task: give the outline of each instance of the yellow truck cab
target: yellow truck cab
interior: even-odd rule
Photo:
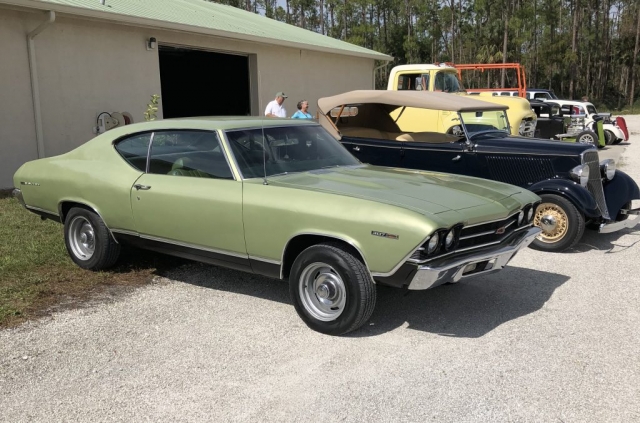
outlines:
[[[391,71],[388,82],[387,90],[441,91],[457,95],[478,95],[466,93],[458,77],[458,73],[455,67],[445,64],[415,64],[395,66]],[[416,132],[425,131],[435,131],[443,133],[450,133],[456,125],[460,125],[455,114],[444,111],[404,108],[397,111],[398,118],[402,117],[403,130]],[[511,128],[511,134],[529,137],[534,137],[537,120],[537,116],[531,108],[529,101],[521,97],[499,96],[483,96],[482,100],[488,102],[504,105]]]

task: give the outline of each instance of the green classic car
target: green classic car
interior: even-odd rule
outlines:
[[[25,163],[14,175],[15,194],[28,210],[64,224],[64,239],[71,259],[83,269],[98,270],[114,265],[124,244],[289,281],[292,302],[304,322],[313,329],[328,334],[344,334],[357,328],[369,319],[376,303],[375,283],[421,290],[502,269],[519,250],[528,246],[540,231],[531,224],[539,197],[525,189],[494,181],[432,172],[376,167],[362,164],[317,123],[294,120],[243,118],[196,118],[165,120],[129,125],[110,130],[66,154]]]

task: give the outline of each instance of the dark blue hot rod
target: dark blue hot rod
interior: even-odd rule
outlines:
[[[319,100],[320,120],[324,127],[340,138],[344,146],[361,161],[375,165],[461,174],[500,181],[524,187],[536,193],[543,199],[535,214],[534,223],[544,231],[531,246],[544,251],[563,251],[575,245],[581,239],[585,226],[606,233],[635,226],[640,220],[640,208],[632,209],[632,200],[640,200],[640,191],[637,184],[625,173],[617,170],[613,160],[600,161],[597,149],[589,145],[511,136],[504,106],[452,94],[424,92],[384,91],[362,91],[351,92]],[[424,117],[416,124],[416,116]]]

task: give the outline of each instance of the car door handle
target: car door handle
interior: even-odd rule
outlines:
[[[457,161],[461,159],[461,157],[462,156],[458,155],[451,160],[453,161]]]
[[[352,148],[354,151],[360,151],[360,147],[356,146]]]
[[[143,185],[139,184],[135,184],[134,187],[137,190],[147,190],[151,189],[151,186]]]

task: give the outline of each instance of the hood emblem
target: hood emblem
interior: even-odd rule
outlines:
[[[396,240],[399,239],[399,235],[392,234],[376,231],[372,231],[371,233],[372,235]]]
[[[502,228],[498,228],[495,233],[498,235],[504,234],[506,229],[505,227],[500,227]]]

